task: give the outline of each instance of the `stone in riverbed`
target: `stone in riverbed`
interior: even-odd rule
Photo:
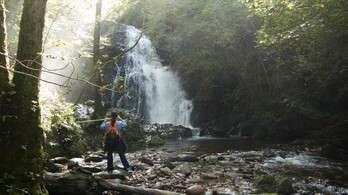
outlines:
[[[125,180],[126,178],[127,173],[124,171],[117,170],[113,170],[112,173],[104,172],[94,173],[93,176],[98,176],[104,179],[118,179]]]
[[[187,154],[180,154],[176,159],[177,161],[186,162],[196,162],[200,160],[195,156],[196,155]]]
[[[150,158],[143,156],[142,155],[141,162],[149,165],[152,166],[155,164],[153,162]]]
[[[190,151],[196,152],[199,151],[199,150],[198,146],[194,145],[193,145],[190,147]]]
[[[225,188],[227,189],[223,188],[216,188],[218,189],[214,189],[213,192],[214,195],[225,195],[236,194],[233,190],[229,189]]]
[[[171,176],[173,174],[171,170],[167,167],[163,168],[160,168],[160,171],[166,175]]]
[[[186,194],[189,195],[200,195],[204,194],[205,190],[204,189],[201,185],[194,185],[186,189]]]
[[[192,179],[188,179],[187,178],[186,183],[190,184],[193,183],[204,183],[204,179],[203,181],[201,178],[196,178]]]
[[[217,179],[220,177],[212,173],[202,173],[201,178],[204,180],[210,180]]]
[[[182,164],[184,165],[179,165],[174,168],[173,171],[176,172],[184,174],[186,176],[190,175],[192,171],[191,168],[191,166],[187,164]]]
[[[103,159],[103,157],[99,155],[92,154],[92,155],[87,156],[85,160],[85,162],[101,162]]]
[[[286,194],[290,194],[294,192],[294,189],[293,189],[291,180],[288,178],[280,176],[264,175],[257,178],[254,183],[255,188],[257,191],[257,193],[273,193]]]
[[[60,164],[64,164],[69,162],[69,159],[65,157],[57,157],[52,159],[51,158],[52,162]]]

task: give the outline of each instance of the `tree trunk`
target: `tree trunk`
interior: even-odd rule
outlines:
[[[4,0],[0,0],[0,52],[6,54],[7,54],[7,43],[6,24],[5,25],[6,18],[4,3]],[[5,91],[5,88],[9,80],[8,73],[8,71],[4,69],[0,68],[0,97],[2,97],[2,91]],[[8,58],[4,55],[0,54],[0,66],[7,68],[9,63]],[[1,98],[0,100],[1,102]]]
[[[99,177],[95,177],[95,178],[99,183],[100,186],[105,190],[111,190],[121,192],[128,194],[132,194],[151,195],[180,195],[180,193],[173,192],[169,191],[154,189],[146,188],[136,187],[120,184],[114,184],[110,183]]]
[[[93,57],[93,62],[94,70],[96,71],[95,76],[95,83],[99,86],[103,85],[102,84],[100,71],[100,67],[101,63],[99,63],[100,41],[100,26],[101,16],[102,0],[98,0],[96,6],[96,17],[95,21],[94,32]],[[103,111],[102,103],[102,99],[100,94],[99,92],[99,88],[95,87],[94,110],[94,117],[99,117],[96,115],[101,115]]]
[[[42,142],[43,136],[43,131],[40,127],[40,109],[38,104],[39,86],[39,80],[19,74],[14,74],[13,81],[14,85],[13,90],[16,93],[10,98],[11,102],[6,109],[9,116],[5,117],[5,121],[1,120],[1,138],[0,142],[2,163],[0,163],[0,167],[3,175],[0,175],[3,178],[6,185],[0,187],[0,191],[5,192],[10,192],[14,194],[37,194],[48,193],[43,186]],[[28,69],[17,63],[14,70],[31,74],[40,78],[41,70],[42,58],[40,54],[42,51],[42,42],[46,8],[46,0],[24,0],[22,16],[21,17],[18,47],[17,54],[17,59],[22,62],[28,67],[33,68],[32,70]]]

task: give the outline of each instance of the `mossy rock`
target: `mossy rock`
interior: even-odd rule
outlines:
[[[257,193],[273,193],[286,194],[290,194],[294,192],[292,185],[292,183],[290,179],[285,177],[280,176],[264,175],[257,178],[254,183],[255,188],[257,191]]]
[[[153,135],[155,136],[151,136],[148,138],[147,145],[151,147],[152,146],[160,146],[165,144],[165,142],[161,137],[160,139],[159,135]]]
[[[77,157],[81,156],[86,150],[86,144],[84,141],[83,142],[81,129],[79,129],[75,126],[72,126],[64,124],[61,124],[56,126],[52,126],[52,130],[46,133],[47,138],[46,139],[43,144],[44,148],[44,151],[48,154],[49,158],[55,157],[58,156]]]
[[[130,122],[128,123],[126,128],[122,129],[123,137],[127,145],[130,149],[141,148],[145,148],[146,144],[145,137],[145,135],[142,128],[140,124],[136,122]]]

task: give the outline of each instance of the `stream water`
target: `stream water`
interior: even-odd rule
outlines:
[[[228,138],[196,137],[178,141],[168,142],[165,147],[169,150],[182,152],[195,145],[203,154],[207,160],[201,166],[222,171],[227,175],[231,175],[235,178],[232,183],[240,187],[239,193],[248,194],[252,192],[252,181],[259,175],[268,174],[285,176],[292,179],[294,189],[296,190],[296,194],[348,194],[348,164],[345,162],[337,162],[320,156],[321,148],[311,148],[301,147],[294,145],[274,142],[258,141],[247,138],[234,137]],[[208,160],[215,156],[221,159],[216,163],[212,163]],[[211,188],[219,186],[219,182],[215,183],[213,182]],[[221,186],[229,186],[228,182]],[[221,181],[220,185],[226,181]]]

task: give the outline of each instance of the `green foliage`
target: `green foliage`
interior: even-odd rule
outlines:
[[[41,107],[41,125],[44,130],[45,136],[44,149],[51,157],[63,155],[64,156],[79,156],[83,154],[86,150],[86,143],[83,141],[81,127],[75,122],[74,111],[75,107],[70,103],[66,102],[62,96],[56,92],[52,93],[47,91],[41,93],[41,97],[40,101]]]
[[[74,110],[76,106],[74,106],[70,103],[66,102],[63,96],[59,94],[56,91],[52,93],[49,91],[42,91],[41,94],[40,104],[41,106],[41,125],[44,130],[44,132],[48,132],[52,130],[52,127],[57,127],[61,124],[64,123],[68,124],[72,124],[75,122],[74,111]]]
[[[184,1],[164,0],[160,1],[146,0],[133,3],[120,21],[132,24],[137,24],[139,28],[142,15],[136,15],[136,11],[141,7],[146,15],[145,26],[144,30],[155,44],[156,48],[174,59],[173,69],[178,70],[181,74],[184,86],[194,102],[193,118],[196,125],[207,122],[215,122],[219,127],[228,131],[234,126],[238,129],[236,133],[262,138],[293,138],[306,135],[306,131],[317,131],[346,119],[348,102],[347,83],[348,74],[347,41],[347,2],[343,0],[305,0],[301,1],[281,0],[270,1],[256,0],[231,1],[193,0]]]

